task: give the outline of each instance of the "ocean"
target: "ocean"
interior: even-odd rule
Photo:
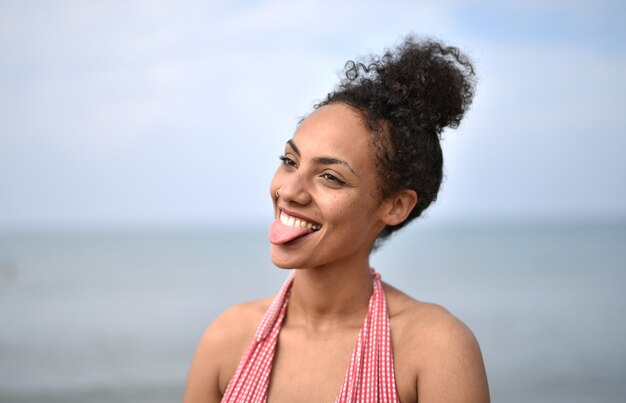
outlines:
[[[54,402],[180,402],[188,367],[201,332],[217,314],[232,304],[271,295],[279,289],[288,272],[275,268],[269,259],[265,228],[180,230],[20,233],[0,235],[0,403]],[[372,264],[386,281],[418,299],[441,304],[469,325],[481,344],[493,402],[528,403],[625,402],[626,393],[626,224],[518,225],[423,227],[418,224],[402,231],[372,256]]]

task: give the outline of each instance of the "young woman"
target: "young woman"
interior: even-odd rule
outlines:
[[[458,50],[430,40],[420,42],[408,36],[401,45],[366,63],[348,62],[344,81],[302,121],[292,138],[287,141],[281,163],[271,183],[269,192],[274,202],[275,221],[270,225],[271,259],[279,268],[294,269],[280,292],[273,298],[238,305],[227,310],[210,325],[200,342],[190,370],[184,403],[229,402],[409,402],[484,403],[489,401],[487,381],[480,350],[471,330],[442,307],[416,300],[380,280],[380,276],[369,267],[369,254],[382,240],[421,214],[435,199],[441,182],[443,160],[438,136],[446,126],[457,127],[473,96],[474,76],[473,66]]]

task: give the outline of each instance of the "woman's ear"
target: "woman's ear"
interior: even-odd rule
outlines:
[[[384,220],[385,224],[393,226],[401,223],[406,219],[417,203],[418,197],[415,191],[410,189],[405,189],[400,191],[385,201]]]

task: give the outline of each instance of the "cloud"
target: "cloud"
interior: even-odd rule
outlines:
[[[624,48],[590,46],[593,40],[577,41],[590,26],[597,27],[613,6],[605,2],[591,13],[580,11],[584,6],[537,2],[505,6],[494,3],[422,2],[299,2],[273,1],[242,3],[183,1],[85,3],[68,1],[43,2],[3,2],[0,6],[0,45],[5,56],[0,65],[0,107],[4,113],[0,121],[0,186],[9,197],[0,198],[0,224],[49,221],[66,222],[155,221],[209,221],[219,219],[264,220],[268,213],[266,188],[285,140],[291,135],[297,121],[337,83],[337,73],[347,59],[384,49],[408,32],[427,33],[469,49],[477,62],[480,80],[477,102],[461,130],[463,135],[450,135],[449,179],[444,190],[454,195],[440,205],[442,214],[473,215],[475,208],[462,202],[469,199],[486,211],[499,207],[509,215],[547,211],[543,205],[556,205],[576,191],[576,180],[563,177],[572,172],[589,182],[591,174],[574,164],[589,148],[587,140],[595,137],[597,144],[611,144],[610,158],[592,156],[607,173],[605,182],[619,183],[621,166],[617,161],[623,123],[619,117],[624,105]],[[535,190],[537,177],[555,164],[550,156],[562,154],[562,168],[550,171],[542,191],[550,200],[527,207],[486,187],[473,191],[471,187],[482,182],[523,184],[519,192]],[[580,15],[580,19],[551,21],[565,33],[557,35],[548,18],[538,19],[539,31],[552,36],[545,38],[525,32],[533,9],[547,15]],[[575,207],[583,212],[598,209],[589,195]],[[607,191],[610,199],[619,200],[624,188],[614,185]],[[525,171],[523,155],[533,155],[536,167]],[[613,31],[597,29],[594,38],[604,38]],[[563,192],[547,188],[560,180]],[[607,210],[623,214],[616,201]],[[540,137],[543,148],[534,149]],[[565,140],[572,150],[562,149]],[[47,205],[32,201],[46,199]]]

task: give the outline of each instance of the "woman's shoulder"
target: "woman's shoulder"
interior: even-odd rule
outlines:
[[[220,339],[225,337],[228,339],[238,334],[250,331],[254,332],[257,326],[273,300],[273,297],[268,297],[263,299],[236,304],[227,309],[215,318],[208,327],[205,333],[214,338]]]
[[[460,320],[442,306],[416,300],[391,286],[385,284],[385,289],[392,332],[393,348],[397,374],[404,374],[402,381],[407,388],[414,389],[419,386],[419,398],[454,392],[457,396],[450,395],[449,401],[485,402],[489,400],[487,382],[482,355],[477,341],[471,330]]]
[[[252,339],[257,327],[266,311],[269,307],[274,297],[269,297],[262,299],[238,304],[229,308],[216,317],[210,325],[206,329],[200,341],[200,347],[214,351],[219,353],[220,360],[225,362],[226,366],[234,360],[236,365]]]
[[[251,342],[257,327],[265,312],[272,302],[273,297],[239,304],[232,306],[216,317],[204,332],[197,347],[195,355],[190,368],[185,395],[185,402],[208,401],[219,401],[241,358]]]
[[[399,290],[385,283],[385,289],[390,319],[393,325],[404,333],[408,337],[414,337],[418,336],[423,340],[432,343],[475,341],[473,334],[467,326],[444,307],[437,304],[416,300]]]

